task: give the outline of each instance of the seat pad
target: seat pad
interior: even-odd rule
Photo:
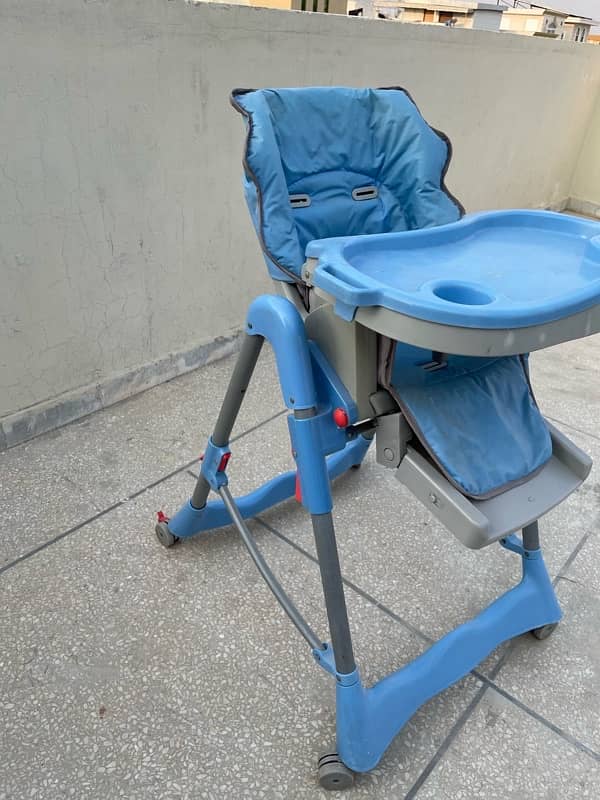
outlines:
[[[385,362],[383,383],[399,404],[414,432],[429,455],[452,484],[467,497],[487,499],[525,481],[539,471],[552,456],[552,448],[549,431],[535,401],[528,378],[526,360],[520,356],[485,358],[449,356],[444,367],[431,371],[424,368],[432,359],[431,351],[393,342]]]

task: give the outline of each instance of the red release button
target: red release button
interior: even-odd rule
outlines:
[[[346,428],[349,423],[349,419],[347,414],[345,410],[341,408],[336,408],[333,412],[333,419],[336,425],[340,428]]]

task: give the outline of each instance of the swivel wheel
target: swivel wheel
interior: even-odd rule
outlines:
[[[174,536],[169,530],[166,522],[158,522],[155,527],[155,532],[158,540],[164,547],[169,548],[171,547],[179,541],[179,537]]]
[[[535,638],[539,640],[543,640],[549,637],[559,624],[557,623],[551,623],[532,630],[530,632]]]
[[[343,790],[352,787],[354,780],[354,773],[342,762],[336,752],[323,755],[319,760],[318,765],[318,774],[320,786],[326,790]]]

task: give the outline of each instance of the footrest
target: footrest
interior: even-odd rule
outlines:
[[[466,498],[443,476],[431,462],[409,445],[407,451],[396,472],[396,476],[466,547],[478,549],[522,528],[539,518],[561,502],[582,484],[591,470],[593,460],[546,420],[552,441],[552,456],[540,472],[526,482],[490,499],[477,501]]]

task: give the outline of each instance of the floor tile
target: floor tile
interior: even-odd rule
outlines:
[[[128,400],[0,454],[0,499],[6,532],[0,541],[0,567],[35,547],[196,458],[203,449],[216,419],[236,357],[230,357],[149,390]],[[256,378],[249,390],[233,435],[238,435],[268,418],[284,406],[273,393],[275,385],[272,353],[266,348],[257,367]],[[265,402],[269,394],[272,403]]]
[[[600,440],[600,431],[597,424],[600,419],[600,334],[585,339],[564,343],[555,347],[539,351],[531,355],[531,377],[537,400],[543,413],[555,419],[568,423]]]
[[[506,662],[495,679],[497,684],[538,713],[600,754],[600,593],[597,582],[599,561],[596,535],[592,546],[584,547],[577,557],[571,570],[558,582],[557,593],[563,612],[563,620],[548,639],[541,642],[523,636],[517,641]],[[577,569],[576,564],[579,560],[588,562],[588,566]],[[588,570],[594,572],[587,580],[583,577]]]
[[[418,800],[524,800],[580,800],[584,798],[597,798],[600,794],[600,765],[587,755],[566,742],[547,728],[514,706],[493,690],[487,690],[483,699],[418,793]]]
[[[143,797],[147,798],[250,797],[313,798],[320,795],[314,769],[319,752],[330,744],[334,729],[332,680],[314,664],[308,649],[281,612],[232,529],[163,549],[152,536],[152,517],[158,503],[176,504],[192,480],[182,474],[147,492],[3,574],[0,589],[3,623],[0,633],[0,697],[3,758],[0,764],[0,787],[11,800],[30,797],[63,798]],[[407,726],[375,772],[358,779],[355,797],[399,797],[407,790],[477,690],[478,683],[470,677],[425,706]],[[360,596],[348,593],[348,603],[356,641],[356,652],[368,685],[420,653],[424,643]],[[326,635],[319,576],[315,565],[254,522],[258,543],[283,582],[316,629]]]

